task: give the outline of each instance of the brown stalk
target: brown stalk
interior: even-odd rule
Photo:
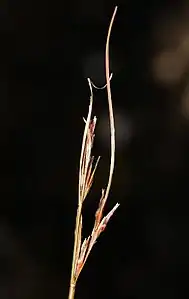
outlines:
[[[71,275],[69,293],[68,299],[74,299],[77,280],[97,239],[104,230],[108,222],[119,205],[118,202],[107,215],[103,217],[103,212],[110,190],[113,175],[115,160],[115,129],[112,102],[110,83],[111,76],[109,70],[109,43],[112,27],[117,10],[116,6],[109,26],[106,43],[105,60],[106,85],[109,111],[111,150],[111,155],[109,176],[106,190],[102,190],[102,193],[98,208],[95,215],[94,226],[91,235],[82,242],[82,205],[92,185],[95,172],[99,161],[99,157],[93,166],[94,159],[91,155],[94,139],[94,134],[97,118],[91,118],[92,114],[93,97],[92,86],[95,87],[95,85],[91,83],[90,79],[88,79],[89,86],[91,94],[87,119],[85,122],[85,127],[83,137],[80,160],[78,194],[78,205],[76,217],[75,233]]]

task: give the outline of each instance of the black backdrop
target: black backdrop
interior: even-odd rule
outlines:
[[[87,114],[89,93],[86,77],[90,76],[96,85],[102,86],[104,82],[104,52],[107,29],[115,4],[119,7],[112,34],[110,47],[111,67],[113,72],[112,91],[117,127],[117,146],[115,175],[107,209],[118,201],[121,205],[108,226],[107,230],[98,241],[79,280],[76,298],[155,298],[181,298],[188,288],[188,215],[187,204],[188,200],[189,132],[189,121],[186,115],[187,105],[182,109],[182,103],[187,85],[188,64],[187,59],[183,73],[171,66],[166,69],[166,61],[162,64],[165,68],[162,75],[152,68],[154,60],[163,50],[178,49],[184,26],[184,35],[189,36],[188,24],[186,16],[189,6],[186,1],[150,1],[117,1],[63,1],[24,0],[8,1],[4,0],[0,5],[1,54],[0,59],[0,146],[1,150],[0,177],[1,204],[0,213],[0,299],[67,298],[70,274],[77,196],[78,168],[83,126],[82,117]],[[106,91],[95,91],[94,111],[99,120],[94,151],[96,155],[102,155],[102,159],[93,189],[84,207],[84,234],[88,235],[92,227],[94,213],[97,206],[101,188],[105,186],[108,172],[109,152],[106,122],[107,112]],[[175,72],[176,79],[170,77]],[[173,62],[180,62],[177,57]]]

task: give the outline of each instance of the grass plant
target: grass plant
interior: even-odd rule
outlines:
[[[95,159],[92,155],[92,150],[94,141],[96,124],[97,120],[96,116],[92,117],[93,101],[93,90],[94,85],[89,78],[88,81],[91,95],[90,98],[89,108],[87,118],[85,121],[85,125],[81,150],[79,170],[78,199],[78,204],[76,216],[76,220],[74,240],[74,245],[72,263],[71,275],[68,299],[74,299],[77,281],[80,274],[84,266],[93,247],[101,233],[105,230],[107,224],[119,205],[118,202],[105,217],[103,214],[105,205],[108,198],[112,182],[115,162],[115,129],[110,82],[111,79],[109,66],[109,45],[111,32],[117,10],[116,6],[109,26],[107,37],[105,53],[105,65],[106,83],[105,87],[107,90],[108,107],[109,111],[110,136],[111,148],[111,154],[108,180],[106,188],[102,190],[98,208],[95,215],[94,225],[90,236],[82,240],[82,208],[84,203],[93,183],[95,174],[100,158]]]

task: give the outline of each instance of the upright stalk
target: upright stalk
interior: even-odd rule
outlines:
[[[69,296],[68,299],[74,299],[75,294],[75,290],[76,286],[75,284],[70,285],[72,284],[70,284]]]
[[[94,167],[93,164],[94,157],[90,157],[94,139],[94,132],[97,120],[95,116],[92,120],[91,118],[93,99],[92,86],[91,81],[88,79],[91,93],[89,109],[87,119],[85,122],[85,126],[82,144],[80,160],[79,178],[78,199],[78,205],[76,219],[74,241],[74,245],[72,262],[72,266],[68,299],[74,299],[77,280],[90,253],[92,248],[102,231],[104,231],[109,220],[119,205],[118,202],[107,215],[103,217],[103,212],[106,201],[108,197],[112,181],[115,161],[115,132],[114,119],[111,95],[109,67],[109,41],[112,27],[117,10],[116,6],[109,27],[106,43],[105,60],[105,64],[106,82],[108,98],[109,116],[110,124],[111,146],[111,156],[109,176],[106,190],[102,190],[102,194],[97,211],[96,210],[94,226],[91,235],[82,242],[82,238],[81,234],[82,230],[82,205],[92,185],[93,179],[99,160],[98,158]]]
[[[80,224],[80,220],[82,216],[81,213],[81,205],[78,205],[77,213],[76,218],[75,232],[74,239],[74,246],[72,262],[72,266],[71,275],[70,284],[69,295],[68,299],[74,299],[76,284],[77,278],[76,280],[75,273],[76,257],[78,242],[79,234]]]

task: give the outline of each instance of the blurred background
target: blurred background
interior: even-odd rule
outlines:
[[[0,29],[1,43],[0,50],[0,179],[1,204],[0,211],[0,299],[34,299],[67,298],[70,277],[77,198],[78,170],[81,143],[84,126],[83,118],[87,115],[90,94],[86,78],[90,77],[97,86],[105,85],[104,68],[104,53],[107,30],[115,5],[119,6],[111,37],[110,50],[110,63],[113,76],[111,83],[116,125],[116,165],[112,188],[106,212],[117,202],[121,204],[104,233],[98,241],[79,279],[76,298],[156,299],[181,298],[189,296],[188,285],[189,248],[188,235],[189,224],[187,204],[188,200],[189,142],[189,1],[142,1],[120,0],[116,2],[103,0],[60,1],[28,0],[6,1],[0,2]],[[84,236],[90,233],[102,188],[107,184],[110,149],[106,90],[94,90],[94,112],[98,119],[94,152],[102,157],[93,188],[84,206]]]

